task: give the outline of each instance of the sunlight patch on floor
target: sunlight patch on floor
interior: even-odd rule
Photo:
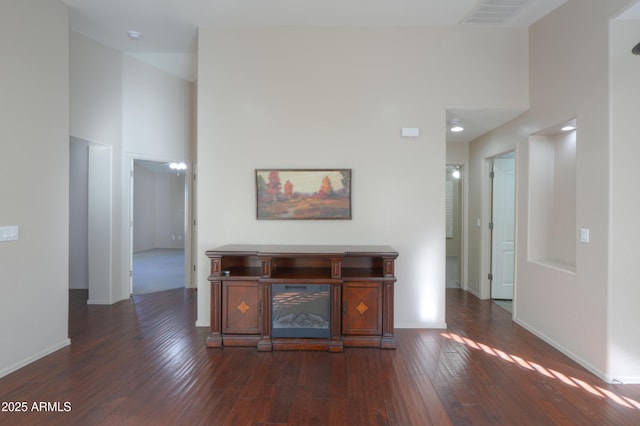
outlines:
[[[472,348],[476,350],[480,350],[487,354],[501,359],[506,362],[514,363],[525,369],[537,372],[549,378],[556,379],[569,386],[576,388],[580,388],[593,395],[600,398],[607,398],[614,402],[627,408],[640,410],[640,402],[633,400],[633,399],[618,395],[611,391],[600,387],[596,385],[592,385],[574,377],[568,376],[562,373],[533,362],[525,360],[515,355],[507,353],[501,350],[459,335],[455,333],[439,333],[443,337]]]

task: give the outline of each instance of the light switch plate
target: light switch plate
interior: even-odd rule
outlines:
[[[580,233],[580,241],[584,243],[589,243],[590,232],[589,228],[581,228]]]
[[[0,227],[0,241],[17,241],[19,238],[19,228],[16,224],[16,226],[4,226]]]

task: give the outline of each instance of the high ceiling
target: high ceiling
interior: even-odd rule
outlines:
[[[69,17],[71,29],[110,47],[149,63],[187,80],[196,81],[196,45],[198,28],[213,27],[353,26],[415,27],[420,26],[472,26],[527,27],[567,0],[324,0],[320,1],[298,0],[61,0],[70,7]],[[523,111],[503,110],[448,110],[448,118],[460,118],[466,120],[465,133],[448,136],[450,142],[465,142],[481,135],[515,117]],[[126,35],[131,29],[143,34],[141,40],[132,40]]]
[[[210,27],[347,26],[433,26],[486,25],[525,28],[567,0],[325,0],[319,1],[299,0],[62,0],[70,8],[70,23],[71,29],[113,48],[139,57],[144,60],[157,62],[164,68],[174,65],[172,72],[190,80],[195,80],[195,69],[180,68],[176,62],[191,60],[196,53],[197,28]],[[143,34],[142,39],[135,41],[129,39],[127,33],[131,29]]]

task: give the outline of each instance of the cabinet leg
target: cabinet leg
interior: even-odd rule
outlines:
[[[380,347],[382,349],[396,349],[396,340],[395,336],[392,335],[382,336]]]
[[[207,337],[206,342],[206,346],[212,348],[220,348],[223,346],[222,343],[222,339],[220,333],[212,333]]]
[[[329,342],[328,347],[328,351],[334,353],[338,353],[343,352],[343,344],[342,340],[335,340],[333,339]]]
[[[263,338],[258,342],[257,349],[258,351],[263,352],[270,352],[274,349],[273,348],[272,342],[270,338]]]

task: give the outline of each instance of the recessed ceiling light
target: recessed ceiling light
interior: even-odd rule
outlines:
[[[134,31],[132,30],[127,32],[128,37],[133,40],[138,40],[142,38],[143,36],[143,34],[137,31]]]
[[[566,125],[561,128],[561,130],[567,132],[567,131],[571,131],[576,129],[576,127],[572,125]]]
[[[452,132],[456,133],[464,131],[464,127],[461,125],[457,119],[456,119],[449,121],[449,130]]]

